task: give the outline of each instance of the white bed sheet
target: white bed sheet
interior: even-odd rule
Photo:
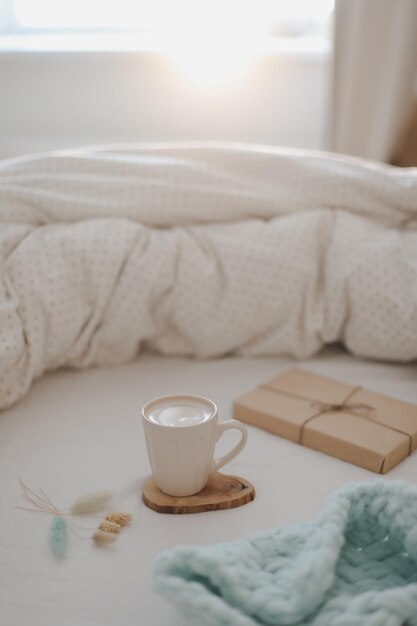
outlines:
[[[294,364],[412,402],[417,402],[417,365],[396,365],[359,360],[336,348],[329,348],[313,359],[303,362],[287,358],[229,358],[201,361],[184,358],[144,355],[131,364],[116,368],[90,370],[85,372],[59,371],[39,380],[19,403],[0,414],[0,507],[1,512],[0,555],[0,622],[2,626],[131,626],[135,625],[178,626],[184,623],[174,608],[152,592],[152,564],[157,554],[178,544],[209,544],[241,538],[260,530],[312,519],[321,508],[328,493],[349,481],[405,479],[417,484],[417,452],[383,478],[372,473],[250,427],[247,448],[224,470],[246,477],[256,486],[255,502],[238,509],[185,516],[161,515],[146,508],[141,501],[141,484],[150,472],[139,418],[141,405],[154,396],[184,391],[208,396],[218,404],[222,419],[229,418],[233,399],[256,384]],[[133,512],[133,526],[124,529],[113,547],[104,549],[70,535],[66,557],[59,563],[53,558],[48,545],[49,518],[45,515],[17,510],[14,505],[26,505],[20,494],[19,475],[33,487],[41,486],[58,506],[65,507],[83,493],[102,488],[112,488],[118,493],[114,508]],[[221,444],[223,450],[233,441],[230,433]],[[95,526],[92,519],[84,522],[85,526]]]

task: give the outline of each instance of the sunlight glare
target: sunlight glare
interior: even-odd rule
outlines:
[[[228,82],[238,78],[260,54],[264,48],[268,21],[253,1],[231,0],[227,2],[216,0],[204,4],[183,0],[180,4],[182,10],[181,19],[177,19],[174,29],[172,25],[176,16],[172,16],[171,22],[166,24],[162,31],[163,48],[178,69],[189,79],[195,82],[210,84]]]
[[[210,37],[206,35],[192,35],[187,33],[187,36],[171,38],[166,45],[166,52],[173,63],[182,74],[194,82],[206,84],[229,82],[239,78],[257,57],[262,49],[260,43],[250,42],[243,36],[238,38],[234,35],[233,40],[228,36]]]
[[[89,32],[92,39],[101,32],[137,33],[138,43],[142,34],[149,34],[155,38],[157,49],[163,51],[183,75],[200,83],[222,83],[236,79],[265,51],[273,28],[280,25],[284,32],[296,32],[325,20],[332,10],[334,0],[105,0],[63,0],[12,0],[17,22],[25,29],[39,29],[51,33],[60,29],[69,32]]]

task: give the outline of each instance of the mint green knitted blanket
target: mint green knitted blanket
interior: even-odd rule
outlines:
[[[258,534],[248,539],[207,547],[178,547],[161,555],[156,562],[155,573],[156,590],[176,604],[192,623],[201,626],[309,625],[320,626],[417,626],[417,487],[403,482],[378,481],[348,485],[332,495],[315,523],[289,526]]]

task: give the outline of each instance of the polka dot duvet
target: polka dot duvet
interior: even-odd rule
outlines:
[[[417,358],[417,169],[402,169],[330,154],[255,146],[205,143],[105,147],[39,154],[0,162],[0,408],[9,406],[26,392],[32,381],[48,370],[69,366],[78,368],[127,362],[145,347],[163,353],[208,357],[231,353],[258,355],[285,353],[302,358],[315,354],[325,343],[342,342],[355,355],[406,362]]]

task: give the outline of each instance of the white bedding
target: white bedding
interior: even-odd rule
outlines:
[[[210,544],[246,536],[259,530],[312,519],[321,508],[328,493],[349,481],[406,479],[417,485],[417,453],[406,459],[382,479],[370,472],[250,427],[247,447],[225,470],[248,478],[256,487],[257,496],[253,502],[239,509],[186,516],[161,515],[146,508],[140,500],[140,486],[149,471],[139,416],[141,405],[156,395],[181,391],[206,395],[218,403],[222,418],[229,418],[233,399],[249,388],[295,364],[290,358],[230,358],[203,360],[142,354],[134,363],[116,368],[95,369],[84,372],[64,371],[49,374],[35,384],[22,400],[0,414],[0,624],[6,626],[182,626],[184,622],[171,607],[151,591],[151,574],[154,557],[162,551],[179,544]],[[25,512],[12,507],[26,504],[20,496],[19,475],[32,487],[41,486],[57,505],[65,507],[84,492],[110,487],[119,493],[117,506],[134,514],[133,526],[123,530],[115,546],[106,551],[70,535],[67,554],[63,562],[55,562],[48,545],[49,518],[42,514]],[[412,402],[417,402],[417,365],[396,365],[359,360],[336,348],[327,348],[312,360],[303,361],[297,365]],[[223,443],[224,449],[231,444],[232,438]]]
[[[417,358],[417,172],[323,154],[248,146],[203,144],[72,151],[16,159],[0,162],[0,408],[8,406],[24,395],[34,379],[65,364],[79,368],[131,361],[143,346],[165,354],[184,354],[205,357],[232,353],[258,355],[291,354],[301,358],[317,353],[324,344],[341,341],[356,355],[407,362]]]

